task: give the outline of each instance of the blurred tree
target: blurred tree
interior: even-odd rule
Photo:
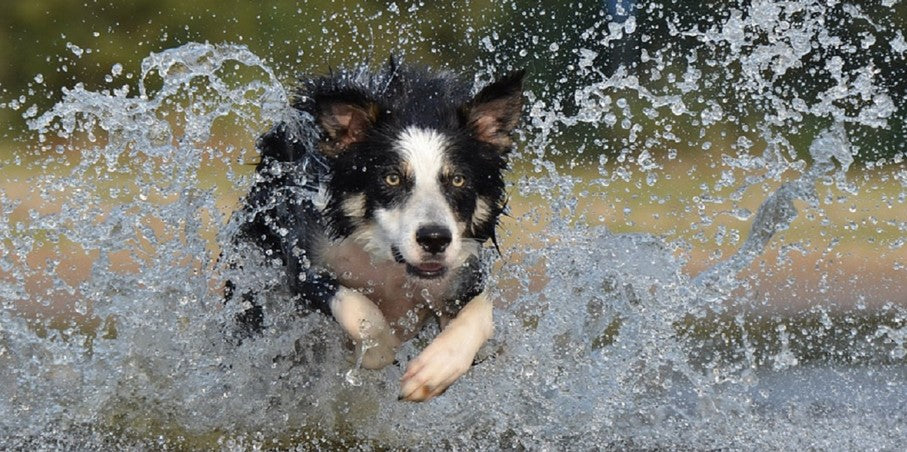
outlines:
[[[501,67],[500,55],[514,54],[513,62],[532,62],[542,48],[563,65],[571,56],[571,40],[577,40],[574,23],[596,19],[594,4],[581,9],[578,4],[557,2],[528,6],[482,0],[465,3],[454,1],[428,3],[334,0],[273,0],[261,2],[206,0],[133,0],[120,2],[53,0],[11,0],[0,20],[0,104],[15,101],[24,95],[24,104],[16,111],[0,108],[0,117],[5,125],[0,134],[11,139],[25,127],[20,112],[34,103],[42,111],[59,99],[61,88],[81,83],[88,89],[113,88],[106,79],[115,63],[124,68],[127,83],[135,88],[138,65],[148,54],[192,41],[241,43],[264,58],[287,83],[301,70],[314,71],[371,60],[383,61],[391,51],[409,60],[474,72],[479,61],[488,66]],[[547,52],[550,40],[565,44],[561,52]],[[541,66],[534,69],[534,77],[555,76]],[[523,58],[511,50],[522,48]],[[532,34],[534,42],[524,42]]]
[[[409,60],[445,67],[485,80],[511,66],[529,68],[531,90],[550,105],[556,102],[568,113],[572,112],[574,90],[596,81],[597,73],[580,74],[575,66],[583,48],[595,52],[594,64],[608,75],[621,66],[630,67],[649,86],[671,83],[668,77],[646,81],[654,68],[639,61],[642,54],[667,53],[667,63],[681,68],[701,44],[694,38],[675,34],[677,29],[704,29],[726,20],[731,10],[744,8],[750,2],[656,0],[490,1],[435,1],[269,0],[258,2],[230,0],[137,0],[115,1],[91,0],[6,0],[0,19],[0,106],[0,141],[14,139],[26,128],[21,114],[33,105],[42,112],[60,98],[61,88],[81,83],[88,89],[110,89],[126,83],[135,86],[140,61],[151,53],[192,41],[243,43],[266,60],[286,84],[300,71],[314,71],[366,61],[383,61],[391,51]],[[834,4],[826,23],[830,31],[846,39],[842,47],[858,45],[871,33],[877,44],[845,55],[846,69],[871,65],[878,70],[881,82],[891,93],[899,112],[890,130],[877,131],[866,139],[880,140],[879,151],[862,156],[868,160],[903,150],[903,119],[907,114],[907,76],[904,53],[895,54],[888,43],[901,39],[907,27],[907,4],[900,2],[891,8],[865,7],[867,18],[855,18],[847,4]],[[827,81],[808,73],[813,61],[805,61],[803,66],[774,82],[781,92],[814,93]],[[753,114],[753,105],[733,104],[733,81],[709,88],[708,97],[720,100],[742,120]],[[604,43],[599,37],[633,16],[636,34]],[[114,64],[122,65],[124,75],[108,83]],[[704,71],[726,70],[732,77],[736,68],[712,68],[699,64]],[[826,58],[830,55],[816,53],[809,58]],[[606,147],[604,152],[617,152],[617,147]]]

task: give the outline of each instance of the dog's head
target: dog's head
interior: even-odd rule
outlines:
[[[305,89],[309,110],[323,131],[320,151],[327,156],[331,166],[326,217],[333,233],[339,238],[355,238],[376,259],[393,259],[405,265],[410,274],[422,278],[435,278],[460,265],[488,239],[494,240],[495,227],[506,202],[502,173],[507,167],[506,157],[512,146],[511,134],[519,119],[522,108],[522,71],[512,73],[486,86],[475,96],[469,98],[467,88],[449,75],[399,67],[392,62],[381,74],[365,79],[352,77],[341,83],[329,78],[311,81]]]

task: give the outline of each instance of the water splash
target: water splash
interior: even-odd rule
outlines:
[[[241,193],[250,181],[233,168],[243,151],[215,143],[224,123],[249,139],[288,114],[285,91],[271,67],[243,46],[191,43],[151,55],[142,62],[137,94],[125,87],[95,92],[77,84],[47,113],[25,112],[35,138],[30,194],[0,193],[0,254],[0,440],[8,447],[194,447],[240,449],[261,447],[440,446],[451,448],[779,448],[816,447],[892,448],[904,442],[905,311],[902,305],[835,318],[822,308],[805,320],[751,318],[745,312],[756,309],[740,277],[799,216],[794,202],[806,201],[810,216],[824,204],[818,186],[832,187],[844,198],[860,190],[848,177],[863,129],[886,128],[896,113],[893,101],[871,64],[850,68],[838,54],[845,45],[821,20],[832,6],[809,1],[739,5],[708,27],[689,27],[665,14],[661,17],[675,38],[697,41],[697,55],[660,51],[641,57],[639,67],[620,66],[608,74],[595,63],[615,41],[645,33],[644,20],[602,21],[582,33],[588,46],[575,53],[576,90],[558,90],[556,84],[532,91],[521,158],[528,162],[529,176],[513,183],[517,195],[543,205],[520,215],[521,224],[544,223],[544,230],[515,238],[496,272],[496,331],[483,360],[442,397],[422,406],[397,402],[397,385],[405,366],[437,331],[427,330],[399,352],[400,364],[380,371],[359,371],[335,323],[319,315],[300,317],[288,302],[279,274],[264,264],[268,257],[243,249],[245,284],[272,290],[264,299],[265,334],[236,344],[227,330],[240,306],[222,303],[221,283],[236,273],[216,259],[230,232],[226,217],[235,205],[222,205],[217,183]],[[715,144],[723,177],[685,205],[697,210],[710,203],[753,225],[733,254],[690,278],[681,243],[642,233],[616,234],[583,218],[583,197],[601,201],[623,195],[615,187],[624,181],[639,190],[672,176],[667,168],[682,140],[709,151],[714,128],[738,122],[740,134]],[[821,59],[829,84],[809,98],[784,78],[799,71],[812,54]],[[564,157],[613,147],[588,181],[561,162]],[[754,187],[776,180],[754,215],[741,204]],[[792,144],[791,128],[807,128],[806,119],[822,124],[809,145]],[[578,128],[582,146],[565,146],[560,135]],[[754,125],[743,124],[748,104],[761,106]],[[492,54],[501,39],[492,34],[478,41]],[[684,137],[681,125],[691,123],[698,136]],[[594,128],[605,125],[616,138],[608,140]],[[227,178],[209,179],[215,171],[227,171]],[[621,214],[633,214],[630,205],[618,205]],[[716,220],[703,212],[702,227]],[[499,62],[482,67],[489,74]]]
[[[764,252],[766,245],[777,232],[788,228],[797,215],[797,210],[794,205],[795,200],[804,200],[814,207],[818,206],[818,196],[814,187],[818,179],[830,176],[829,172],[835,171],[833,177],[838,188],[845,192],[854,194],[855,190],[847,181],[846,173],[853,162],[853,156],[844,125],[840,123],[820,133],[809,147],[809,153],[812,158],[812,166],[796,180],[784,184],[763,201],[753,220],[749,234],[741,247],[732,257],[702,272],[694,279],[694,283],[709,286],[720,285],[719,278],[732,278]],[[840,165],[836,172],[835,159]]]

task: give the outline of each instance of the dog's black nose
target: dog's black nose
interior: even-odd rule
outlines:
[[[423,250],[430,253],[440,253],[444,251],[450,243],[452,239],[451,231],[446,227],[439,225],[428,225],[417,228],[416,235],[416,240]]]

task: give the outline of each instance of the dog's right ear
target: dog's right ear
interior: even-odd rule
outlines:
[[[325,138],[321,145],[321,151],[328,156],[336,156],[353,144],[363,140],[367,132],[375,123],[378,117],[379,107],[375,102],[362,99],[340,98],[331,98],[315,99],[315,114],[316,122],[325,131]]]

